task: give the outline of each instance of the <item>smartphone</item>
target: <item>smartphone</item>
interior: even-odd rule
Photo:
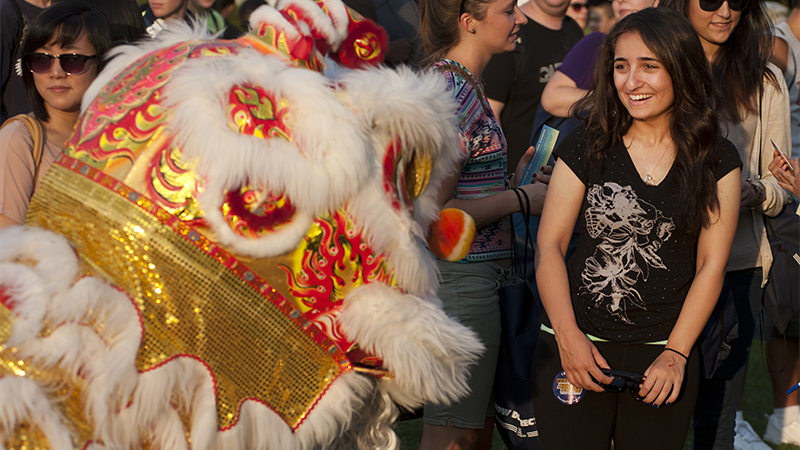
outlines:
[[[544,125],[535,147],[534,155],[528,164],[519,185],[530,184],[534,173],[541,173],[539,168],[547,164],[555,145],[559,132],[557,129]]]
[[[774,142],[772,139],[770,140],[774,148],[779,154],[784,163],[787,167],[787,171],[791,174],[795,176],[794,171],[792,164],[788,158],[778,147]]]

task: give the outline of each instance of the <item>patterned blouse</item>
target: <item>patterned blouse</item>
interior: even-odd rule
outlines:
[[[464,136],[468,153],[463,165],[454,195],[457,199],[477,199],[505,191],[505,178],[507,159],[507,147],[506,140],[482,91],[476,91],[477,82],[464,66],[454,60],[441,60],[434,63],[430,70],[438,73],[446,79],[447,87],[458,104],[457,115],[459,119],[459,126]],[[508,216],[478,229],[471,249],[464,261],[469,262],[484,261],[511,258],[510,220]],[[457,72],[459,72],[470,77],[469,81]]]

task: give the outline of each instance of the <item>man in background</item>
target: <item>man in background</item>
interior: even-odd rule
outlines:
[[[31,23],[46,7],[50,6],[50,0],[0,0],[0,34],[2,42],[0,49],[2,88],[0,95],[0,123],[15,115],[32,111],[21,76],[21,72],[17,73],[15,66],[17,60],[22,56],[18,54],[21,48],[20,44],[27,24]]]
[[[587,23],[587,27],[591,33],[599,31],[603,33],[608,34],[613,26],[617,23],[614,15],[611,1],[605,0],[601,0],[589,6],[589,17]]]
[[[570,0],[531,0],[519,7],[529,21],[519,29],[516,49],[511,52],[495,55],[484,70],[482,77],[486,87],[485,91],[494,112],[500,123],[508,142],[508,161],[507,170],[512,174],[524,151],[528,150],[531,133],[542,92],[546,84],[572,46],[583,37],[583,30],[572,18],[565,16]]]

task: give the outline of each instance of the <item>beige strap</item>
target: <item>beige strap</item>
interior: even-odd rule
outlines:
[[[44,151],[44,132],[40,122],[34,117],[24,114],[20,114],[6,120],[0,127],[0,129],[4,128],[6,125],[14,121],[21,121],[27,128],[32,138],[33,143],[32,152],[34,163],[34,186],[38,179],[38,174]]]

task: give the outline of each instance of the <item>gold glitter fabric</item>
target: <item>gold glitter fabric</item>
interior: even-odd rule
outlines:
[[[45,450],[50,448],[49,442],[43,432],[37,427],[27,424],[23,424],[15,428],[13,434],[8,435],[8,439],[0,442],[9,450]]]
[[[144,327],[144,337],[136,362],[139,371],[149,371],[180,357],[191,357],[203,364],[213,378],[216,389],[218,424],[221,431],[235,425],[242,402],[246,399],[261,402],[276,412],[293,429],[297,429],[334,380],[353,367],[339,348],[277,291],[226,251],[180,220],[119,181],[80,161],[60,154],[39,187],[29,210],[27,224],[54,231],[70,240],[90,274],[106,280],[124,290],[134,301]]]
[[[63,418],[63,423],[69,431],[72,438],[74,448],[81,449],[91,440],[93,433],[84,412],[82,400],[83,380],[80,376],[71,376],[58,368],[43,369],[19,356],[16,348],[5,345],[12,332],[13,322],[13,313],[0,301],[0,378],[7,376],[25,377],[34,381],[48,396]],[[6,433],[6,441],[0,441],[8,450],[32,450],[39,449],[44,450],[50,448],[49,442],[43,432],[33,424],[23,423],[14,428],[13,433]]]

